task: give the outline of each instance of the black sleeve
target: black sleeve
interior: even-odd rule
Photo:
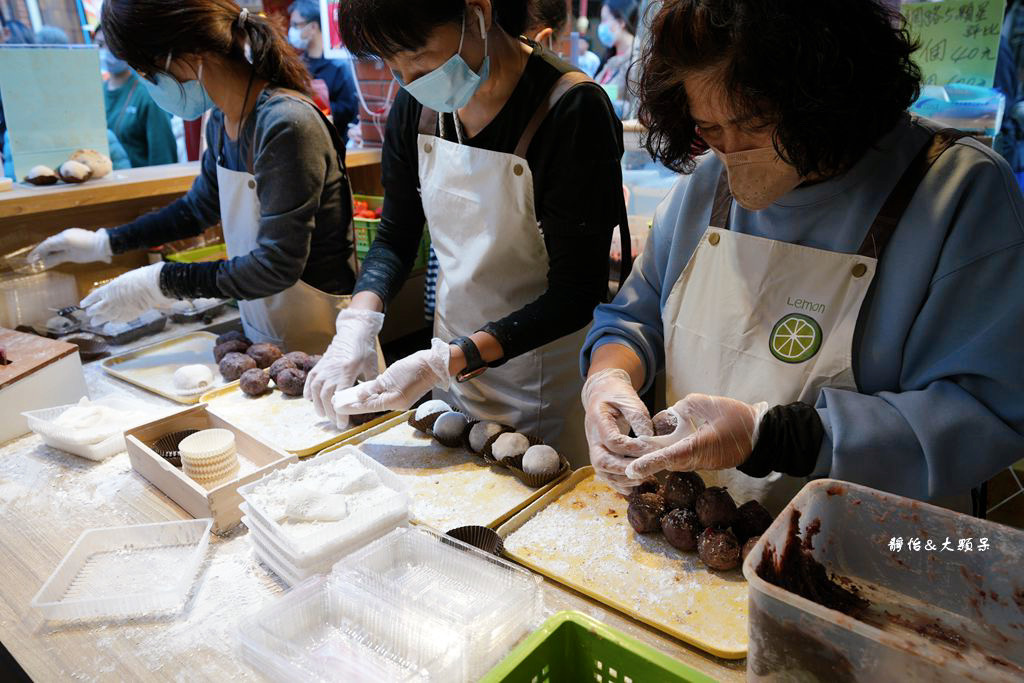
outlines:
[[[811,405],[798,402],[787,405],[779,405],[772,408],[765,414],[759,425],[757,442],[750,457],[736,469],[752,477],[764,477],[776,471],[795,477],[806,477],[814,470],[824,434],[824,428],[817,410]]]
[[[421,108],[403,89],[396,98],[388,118],[382,152],[382,182],[385,192],[381,221],[376,238],[365,259],[354,292],[369,291],[376,293],[387,305],[400,290],[414,265],[425,222],[425,217],[419,193],[417,145],[417,123]]]
[[[622,128],[603,90],[591,84],[574,87],[564,95],[538,132],[527,154],[538,181],[538,216],[549,254],[548,289],[538,299],[498,321],[489,323],[482,328],[501,342],[507,360],[581,329],[592,319],[594,309],[607,295],[611,235],[624,212],[621,172]]]

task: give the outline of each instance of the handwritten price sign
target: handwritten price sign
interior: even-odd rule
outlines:
[[[992,87],[998,50],[1005,0],[945,0],[941,2],[925,2],[907,3],[902,6],[902,12],[907,20],[910,32],[922,45],[915,55],[915,60],[922,70],[925,85],[945,85],[957,83]]]

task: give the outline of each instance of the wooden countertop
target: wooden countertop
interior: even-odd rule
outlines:
[[[98,206],[142,198],[184,194],[191,186],[200,169],[199,161],[183,164],[174,164],[116,171],[102,179],[74,185],[60,183],[47,187],[38,187],[18,182],[10,192],[0,192],[0,219],[20,217],[68,209]],[[381,149],[348,150],[346,161],[348,168],[357,168],[379,164],[381,159]]]

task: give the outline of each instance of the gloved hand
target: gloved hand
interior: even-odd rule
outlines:
[[[768,403],[760,402],[752,405],[725,397],[691,394],[672,406],[676,413],[696,428],[695,432],[683,439],[636,459],[626,467],[625,474],[638,482],[664,470],[676,471],[717,470],[737,467],[747,459],[756,444],[758,429],[762,418],[769,408]]]
[[[363,309],[348,308],[339,312],[336,321],[336,334],[322,358],[309,373],[304,388],[304,397],[313,402],[315,411],[321,418],[334,419],[335,414],[331,407],[331,399],[337,390],[350,388],[360,376],[365,380],[376,379],[378,372],[378,361],[376,340],[385,319],[384,313]]]
[[[27,257],[30,262],[42,261],[47,268],[67,262],[80,263],[88,263],[102,261],[109,263],[112,258],[112,254],[109,237],[105,229],[93,231],[76,228],[69,228],[43,241]]]
[[[430,349],[417,352],[392,364],[388,369],[374,380],[353,387],[338,391],[333,398],[332,406],[339,420],[342,416],[390,410],[404,410],[410,408],[417,400],[434,387],[446,390],[450,387],[450,344],[434,337]]]
[[[160,287],[160,274],[164,263],[157,263],[127,272],[93,291],[80,303],[93,328],[108,322],[127,322],[135,319],[147,311],[154,309],[168,309],[178,300],[164,295]]]
[[[591,462],[597,474],[619,492],[625,494],[641,483],[625,476],[627,465],[636,457],[648,451],[650,447],[639,439],[627,436],[630,427],[637,436],[653,436],[653,428],[648,410],[633,387],[629,375],[624,369],[608,368],[590,376],[584,385],[581,396],[586,413],[585,430],[588,442]]]

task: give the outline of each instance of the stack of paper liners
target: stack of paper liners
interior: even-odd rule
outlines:
[[[217,428],[200,431],[185,438],[179,443],[179,452],[184,473],[204,487],[209,488],[233,478],[239,472],[239,463],[236,450],[234,434],[230,430]]]

